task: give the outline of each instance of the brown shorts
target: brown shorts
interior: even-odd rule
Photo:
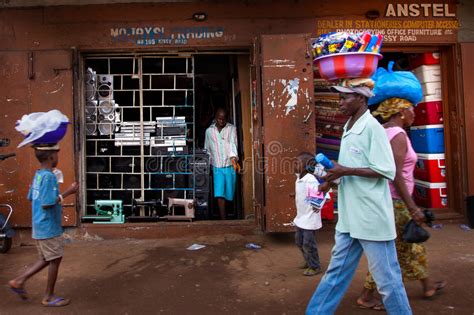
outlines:
[[[40,258],[46,261],[51,261],[55,259],[63,257],[64,251],[64,247],[63,236],[48,239],[36,240],[36,244]]]

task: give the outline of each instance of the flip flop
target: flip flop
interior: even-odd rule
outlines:
[[[50,301],[42,301],[42,305],[46,307],[62,307],[67,305],[71,302],[69,301],[71,300],[60,297],[57,297]]]
[[[26,300],[28,299],[28,295],[25,289],[23,288],[16,288],[10,285],[9,286],[10,290],[16,294],[22,299],[20,300]]]
[[[446,281],[442,280],[444,281],[436,281],[435,284],[434,292],[433,294],[428,296],[426,295],[423,296],[424,299],[430,300],[435,298],[439,293],[446,285],[447,284]]]
[[[357,305],[360,309],[365,309],[369,310],[369,309],[377,311],[385,311],[385,309],[383,303],[381,303],[363,304],[358,301],[357,302],[356,301]]]

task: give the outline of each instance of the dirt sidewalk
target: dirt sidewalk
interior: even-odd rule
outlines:
[[[307,303],[321,277],[304,277],[297,267],[302,259],[292,240],[292,234],[243,236],[231,234],[190,239],[154,240],[72,241],[67,246],[57,285],[57,292],[72,299],[72,303],[64,309],[41,308],[40,303],[47,275],[45,271],[30,280],[27,287],[31,300],[23,303],[4,286],[0,286],[0,314],[223,314],[303,314]],[[463,231],[458,224],[449,224],[438,230],[431,230],[433,235],[427,244],[430,270],[434,279],[448,279],[448,285],[443,293],[433,301],[422,300],[420,284],[412,282],[406,284],[411,303],[415,314],[474,314],[474,231]],[[0,256],[0,283],[5,284],[11,278],[37,258],[34,246],[14,247],[9,254]],[[366,261],[362,259],[356,275],[339,309],[337,314],[375,314],[380,312],[359,310],[353,303],[361,289],[366,270]],[[323,266],[327,266],[333,241],[333,227],[328,226],[317,235]],[[206,244],[206,248],[196,251],[187,251],[186,247],[194,243]],[[247,242],[256,242],[264,247],[259,250],[251,250],[244,248]]]

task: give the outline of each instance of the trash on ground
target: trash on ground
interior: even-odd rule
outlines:
[[[252,243],[249,243],[245,245],[246,248],[251,249],[261,249],[262,247],[260,245]]]
[[[194,244],[190,246],[186,249],[189,250],[199,250],[206,247],[205,245],[199,244]]]
[[[461,224],[460,227],[460,228],[465,231],[469,231],[472,229],[470,227],[465,224]]]
[[[435,229],[442,229],[443,228],[443,224],[432,224],[432,228]]]

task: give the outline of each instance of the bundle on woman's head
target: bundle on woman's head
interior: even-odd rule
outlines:
[[[421,84],[414,74],[408,71],[393,71],[393,61],[390,61],[386,70],[380,67],[372,77],[375,83],[375,87],[373,90],[374,96],[368,100],[368,105],[370,106],[383,103],[385,100],[394,99],[384,104],[384,108],[390,111],[396,107],[401,109],[408,104],[415,106],[421,101],[423,96]],[[380,106],[377,110],[382,117],[382,110]],[[400,101],[400,99],[404,100],[406,101]]]

